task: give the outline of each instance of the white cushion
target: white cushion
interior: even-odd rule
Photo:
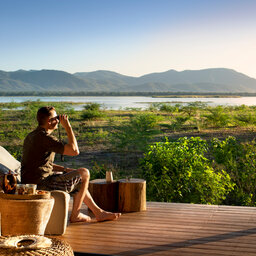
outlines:
[[[64,191],[54,190],[55,191],[51,191],[51,195],[55,200],[53,209],[48,223],[45,230],[45,234],[48,235],[63,235],[65,232],[68,220],[68,211],[69,207],[70,195]]]
[[[10,170],[15,173],[17,174],[17,179],[19,183],[20,181],[20,173],[21,163],[12,156],[6,149],[1,146],[0,147],[0,173],[6,174],[6,169]]]

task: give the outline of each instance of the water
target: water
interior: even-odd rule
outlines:
[[[43,97],[39,96],[16,96],[4,97],[0,97],[0,102],[5,103],[12,102],[16,102],[18,103],[28,101],[35,101],[39,100],[43,102],[71,102],[80,103],[82,104],[74,107],[77,111],[83,108],[83,103],[93,102],[101,104],[107,109],[111,109],[116,110],[130,108],[139,108],[144,109],[148,107],[150,103],[157,102],[170,102],[174,104],[178,102],[182,102],[185,103],[198,101],[205,102],[212,106],[221,105],[231,105],[235,106],[244,104],[249,106],[256,105],[256,97],[250,97],[228,98],[155,98],[143,96],[109,96],[96,97],[92,96],[81,96],[83,97],[75,96],[70,97],[64,96],[57,96],[59,97],[51,96],[47,96]]]

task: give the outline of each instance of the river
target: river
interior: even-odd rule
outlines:
[[[93,102],[101,104],[107,109],[111,109],[116,110],[130,108],[139,108],[144,109],[148,107],[150,103],[159,102],[169,102],[174,104],[178,102],[179,103],[185,103],[198,101],[205,102],[212,106],[221,105],[247,105],[249,106],[256,105],[256,97],[219,98],[155,98],[143,96],[96,96],[98,97],[92,96],[71,96],[73,97],[65,96],[28,96],[0,96],[0,102],[4,103],[11,102],[16,102],[18,103],[28,101],[35,101],[39,100],[43,102],[71,102],[80,103],[82,104],[74,107],[77,110],[82,109],[84,103]]]

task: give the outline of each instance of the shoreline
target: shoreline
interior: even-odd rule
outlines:
[[[244,97],[246,96],[232,95],[189,95],[183,94],[185,95],[164,95],[156,96],[152,96],[152,98],[239,98]]]

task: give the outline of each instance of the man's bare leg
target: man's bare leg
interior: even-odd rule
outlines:
[[[83,200],[88,189],[89,180],[90,178],[89,171],[86,169],[78,169],[78,170],[81,175],[82,179],[81,183],[81,187],[78,193],[76,193],[73,197],[73,206],[70,218],[70,222],[72,223],[77,222],[88,222],[92,219],[90,217],[80,212],[81,207],[83,202]]]
[[[88,190],[84,198],[84,202],[92,211],[95,216],[97,221],[101,221],[112,220],[118,219],[121,215],[121,213],[114,213],[105,211],[98,207],[91,196],[90,192]]]
[[[90,216],[84,214],[80,212],[81,206],[81,199],[84,198],[80,195],[79,194],[80,190],[78,193],[73,196],[73,205],[72,212],[70,217],[70,221],[71,223],[80,222],[90,222],[91,220]]]
[[[73,207],[72,212],[70,218],[70,222],[88,222],[92,219],[90,217],[86,215],[81,213],[80,210],[83,202],[91,209],[95,216],[97,221],[115,220],[121,216],[121,215],[122,214],[118,213],[107,212],[98,207],[97,205],[92,198],[88,190],[90,175],[88,170],[84,168],[78,169],[79,173],[80,172],[82,178],[81,187],[78,193],[74,196],[73,201]]]

